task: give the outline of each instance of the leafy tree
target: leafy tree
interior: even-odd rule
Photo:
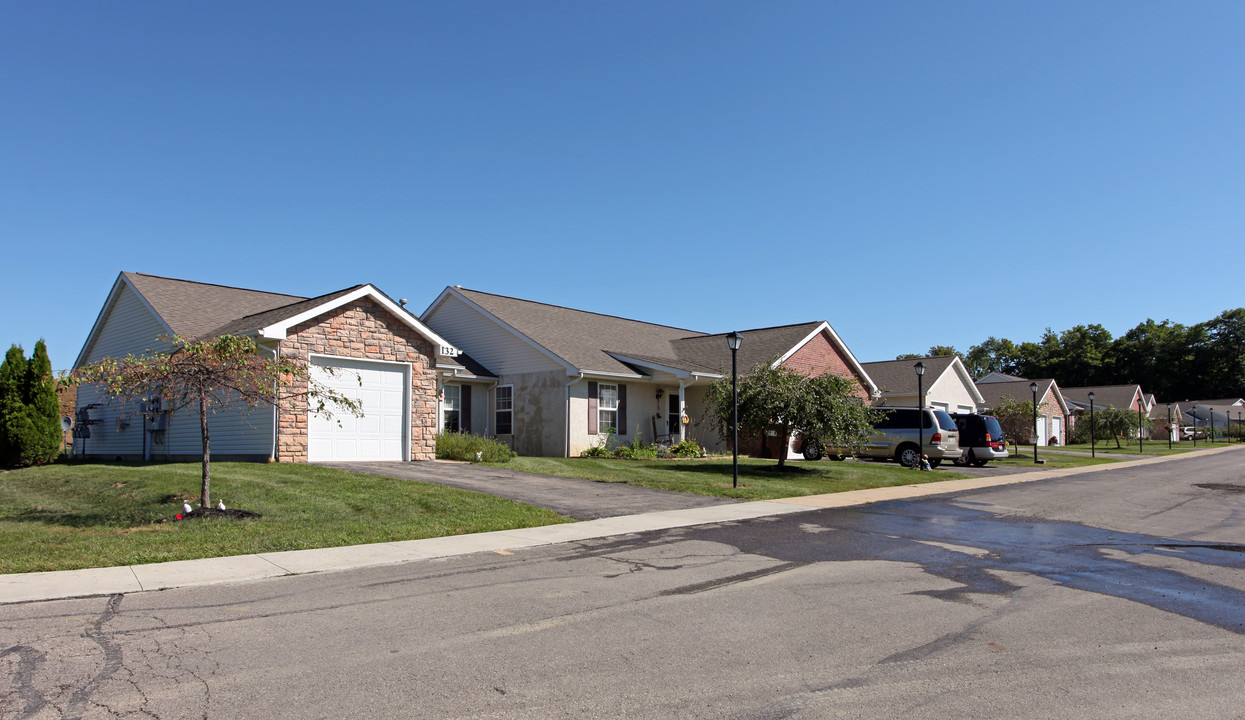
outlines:
[[[1138,413],[1133,409],[1107,407],[1096,411],[1095,423],[1097,431],[1096,435],[1100,437],[1104,430],[1108,438],[1115,438],[1117,449],[1121,448],[1121,437],[1136,438],[1143,423],[1148,427],[1149,423],[1148,419],[1138,417]]]
[[[928,357],[955,356],[962,355],[952,346],[936,345],[930,347],[926,354],[922,355],[918,354],[902,354],[897,356],[895,360],[913,360]]]
[[[63,437],[59,423],[60,416],[53,375],[44,340],[36,342],[34,353],[28,362],[21,347],[15,345],[10,348],[0,369],[0,464],[15,467],[43,464],[52,461],[59,452]]]
[[[161,409],[170,413],[192,406],[198,409],[202,443],[202,470],[201,507],[210,508],[210,444],[208,415],[230,404],[252,407],[282,403],[297,398],[306,398],[310,411],[331,416],[329,404],[356,416],[363,415],[359,403],[317,382],[310,374],[306,362],[289,357],[267,358],[260,355],[254,340],[247,338],[225,335],[210,340],[192,341],[177,337],[172,338],[173,350],[167,354],[149,350],[142,356],[128,355],[120,361],[108,358],[74,371],[73,382],[98,384],[107,395],[129,402],[140,403],[149,398],[159,398]]]
[[[1005,338],[999,339],[992,336],[981,344],[972,346],[964,357],[965,366],[972,378],[979,379],[993,372],[997,372],[1012,375],[1018,374],[1018,354],[1017,349],[1013,342]]]
[[[19,451],[17,439],[25,418],[23,397],[23,387],[27,374],[27,362],[22,347],[13,344],[6,353],[4,361],[0,365],[0,465],[8,467],[18,466]]]
[[[1245,308],[1239,308],[1224,312],[1212,320],[1204,324],[1208,342],[1207,352],[1210,372],[1208,394],[1217,397],[1237,395],[1245,391]]]
[[[770,428],[777,428],[779,435],[778,467],[783,467],[792,432],[797,430],[818,438],[825,444],[856,449],[862,448],[877,413],[865,406],[858,396],[859,385],[852,379],[829,373],[814,377],[807,376],[787,367],[772,368],[769,363],[760,363],[739,379],[739,431],[760,435]],[[714,381],[707,393],[707,404],[715,428],[723,441],[730,442],[733,404],[731,378],[726,376]]]
[[[998,420],[1004,432],[1005,437],[1010,439],[1014,445],[1027,444],[1030,438],[1037,434],[1034,422],[1034,402],[1026,400],[1019,400],[1009,395],[1004,395],[990,411]]]

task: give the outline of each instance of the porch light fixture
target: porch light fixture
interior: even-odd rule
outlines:
[[[1037,431],[1037,396],[1038,384],[1035,382],[1030,382],[1030,389],[1033,395],[1033,404],[1034,460],[1035,464],[1038,463],[1038,443],[1039,439]]]
[[[1091,390],[1088,394],[1090,402],[1091,428],[1091,458],[1096,457],[1096,431],[1094,419],[1094,403],[1095,393]]]
[[[737,376],[737,353],[742,343],[742,335],[734,331],[725,337],[731,353],[732,361],[732,400],[733,406],[732,423],[733,441],[732,445],[733,455],[733,488],[738,488],[738,399]]]
[[[920,469],[924,469],[924,460],[925,450],[923,440],[923,425],[925,419],[922,411],[918,422],[918,456],[915,461],[913,467]],[[923,386],[923,377],[926,367],[923,362],[918,361],[914,366],[918,382],[918,406],[923,411],[924,407]]]

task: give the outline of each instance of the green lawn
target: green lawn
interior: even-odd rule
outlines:
[[[1073,468],[1121,461],[1124,458],[1112,457],[1099,452],[1096,458],[1085,456],[1065,454],[1057,451],[1070,449],[1063,446],[1049,448],[1041,445],[1038,449],[1038,458],[1045,461],[1041,466],[1045,469]],[[1005,460],[991,461],[989,465],[997,465],[1003,467],[1020,467],[1024,466],[1033,467],[1033,446],[1020,446],[1018,451],[1014,446],[1008,450],[1014,454]]]
[[[261,518],[241,521],[223,518],[159,522],[181,512],[183,500],[196,504],[201,483],[199,463],[131,465],[59,464],[0,473],[0,574],[122,565],[425,538],[538,526],[570,521],[556,513],[509,500],[461,490],[302,464],[212,463],[213,499],[222,499],[228,507],[259,513]]]
[[[1172,449],[1168,450],[1168,444],[1166,440],[1145,440],[1140,451],[1137,442],[1130,443],[1122,441],[1118,450],[1114,440],[1098,442],[1094,451],[1098,455],[1126,454],[1131,455],[1161,456],[1191,452],[1197,450],[1226,446],[1228,443],[1221,439],[1213,443],[1200,438],[1195,449],[1191,441],[1171,443]],[[1081,452],[1091,452],[1091,444],[1073,444],[1050,449],[1055,450],[1060,449]]]
[[[511,470],[626,484],[687,493],[754,500],[760,500],[841,492],[851,490],[923,483],[966,477],[947,463],[932,473],[909,470],[893,463],[817,461],[819,462],[787,462],[788,471],[780,473],[775,460],[740,458],[739,488],[732,487],[732,459],[719,457],[691,460],[630,460],[622,459],[517,457],[507,463],[496,466]]]

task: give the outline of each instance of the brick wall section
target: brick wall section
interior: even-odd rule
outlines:
[[[860,378],[852,371],[844,357],[833,345],[823,331],[813,338],[788,358],[782,365],[807,375],[814,376],[830,373],[855,379],[860,386]],[[856,395],[864,400],[868,401],[868,393],[861,387]]]
[[[1047,437],[1045,439],[1048,443],[1054,435],[1052,431],[1052,418],[1060,418],[1062,427],[1058,440],[1059,446],[1067,443],[1067,419],[1063,414],[1059,403],[1053,392],[1048,392],[1040,401],[1037,407],[1038,414],[1047,417],[1046,430]]]
[[[433,460],[435,455],[436,414],[435,349],[426,339],[393,317],[389,312],[369,298],[362,298],[291,329],[288,337],[279,344],[282,357],[294,357],[306,361],[313,354],[407,363],[411,365],[411,460]],[[296,399],[283,404],[279,416],[278,445],[279,460],[285,462],[305,462],[307,458],[307,401]]]
[[[824,332],[813,338],[788,358],[782,365],[809,376],[818,376],[829,373],[847,377],[856,381],[857,386],[856,396],[868,402],[868,392],[861,387],[860,379],[850,368],[844,357],[834,346]],[[749,456],[775,457],[779,449],[770,447],[775,439],[741,433],[740,444],[740,452]]]

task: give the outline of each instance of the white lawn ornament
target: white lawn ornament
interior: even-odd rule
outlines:
[[[193,512],[193,510],[190,504],[184,501],[183,506],[184,513],[189,514]]]
[[[221,499],[218,503],[217,509],[221,511],[222,511],[226,510],[226,506]]]

